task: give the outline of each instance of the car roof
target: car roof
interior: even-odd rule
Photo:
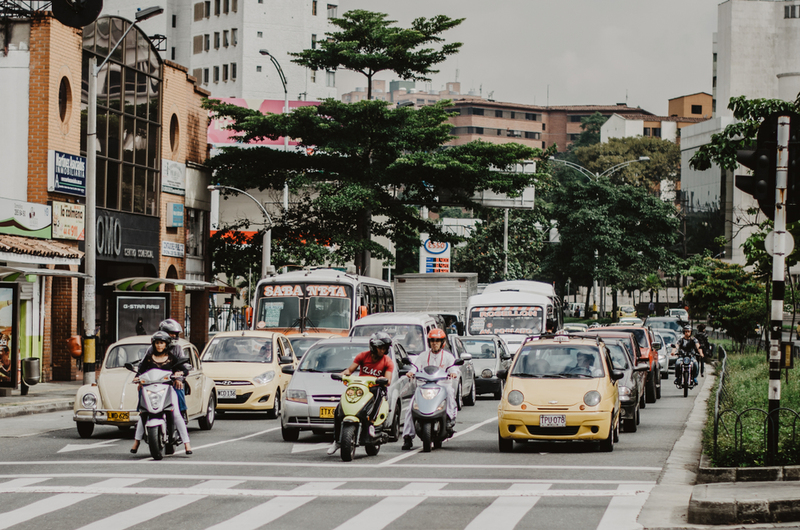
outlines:
[[[678,322],[681,320],[676,317],[667,316],[663,316],[657,317],[658,316],[654,316],[652,317],[647,317],[646,321],[673,321]]]
[[[431,322],[435,323],[435,318],[428,313],[420,312],[389,312],[385,313],[375,313],[361,318],[354,323],[353,327],[369,324],[417,324],[421,321],[426,322]]]
[[[214,335],[214,338],[239,337],[254,337],[271,338],[275,335],[283,335],[283,333],[273,331],[257,330],[239,330],[237,331],[233,331],[219,332]]]
[[[480,335],[458,336],[462,340],[476,340],[480,341],[497,340],[503,340],[500,336],[492,334],[484,334]]]
[[[322,339],[314,344],[316,345],[341,344],[351,344],[364,345],[368,346],[369,342],[369,337],[363,336],[359,336],[355,337],[339,337],[326,339]]]

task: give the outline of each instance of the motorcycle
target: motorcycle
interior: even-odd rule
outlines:
[[[679,353],[678,356],[681,360],[680,367],[680,372],[677,377],[677,387],[683,389],[684,397],[688,397],[688,391],[695,386],[692,372],[693,370],[694,360],[693,356],[689,354]]]
[[[447,370],[436,366],[426,366],[423,370],[416,373],[415,378],[417,382],[412,410],[412,416],[416,432],[422,442],[422,452],[431,452],[431,447],[440,449],[444,441],[453,435],[453,425],[448,425],[447,408],[447,390],[439,383],[449,379]],[[453,366],[464,364],[464,359],[457,359]]]
[[[182,443],[179,439],[173,419],[172,410],[179,405],[172,400],[172,380],[183,380],[183,376],[175,376],[173,372],[154,368],[143,373],[138,376],[142,389],[140,393],[138,408],[145,430],[144,441],[148,444],[151,456],[156,460],[162,460],[163,454],[170,455],[174,453],[174,448]],[[133,364],[127,362],[125,366],[129,371],[137,372]],[[175,366],[179,366],[190,361],[187,359],[180,359]]]
[[[381,445],[389,441],[389,434],[386,425],[389,414],[389,407],[385,389],[389,382],[388,378],[382,377],[377,378],[365,376],[345,376],[333,373],[330,378],[346,383],[347,387],[340,401],[344,417],[342,421],[340,434],[341,456],[343,461],[348,462],[352,460],[357,446],[362,445],[369,456],[376,456],[379,452]],[[375,418],[370,416],[374,409],[374,399],[381,399]]]

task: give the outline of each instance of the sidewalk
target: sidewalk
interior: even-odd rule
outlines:
[[[66,410],[72,410],[78,388],[83,385],[82,381],[66,381],[60,382],[40,383],[29,388],[29,394],[23,397],[18,389],[13,391],[11,396],[0,396],[0,418],[10,417],[28,414]]]

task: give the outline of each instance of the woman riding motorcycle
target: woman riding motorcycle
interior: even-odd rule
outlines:
[[[388,351],[393,339],[387,333],[377,332],[370,337],[369,344],[370,349],[358,354],[351,365],[340,374],[347,377],[360,368],[360,376],[384,377],[391,381],[392,374],[394,367],[392,360],[388,355]],[[340,447],[340,436],[342,420],[344,416],[340,403],[336,408],[334,414],[334,441],[326,453],[333,456]],[[373,411],[376,412],[385,393],[385,387],[375,386],[376,398],[373,404]]]
[[[139,383],[138,376],[151,369],[175,370],[174,375],[185,375],[184,369],[174,369],[179,360],[170,348],[172,340],[168,333],[158,330],[151,338],[152,351],[148,350],[145,356],[139,364],[137,371],[137,377],[133,378],[133,383]],[[179,409],[176,407],[172,409],[173,421],[184,444],[186,455],[192,454],[187,428]],[[134,444],[129,451],[134,454],[137,452],[144,435],[144,423],[140,413],[136,428]],[[177,396],[173,387],[173,404],[178,402]],[[177,380],[176,385],[181,383]]]
[[[428,341],[429,349],[419,354],[412,368],[406,376],[413,380],[415,371],[422,371],[428,366],[436,366],[437,368],[448,369],[448,375],[450,379],[457,379],[459,371],[458,367],[454,366],[455,358],[451,353],[444,349],[446,336],[443,330],[435,328],[428,333]],[[413,446],[413,440],[416,434],[412,414],[414,399],[413,396],[407,410],[403,430],[404,443],[401,450],[410,450]],[[457,412],[455,397],[455,390],[452,384],[444,384],[447,395],[447,405],[448,429],[452,430],[455,423]]]

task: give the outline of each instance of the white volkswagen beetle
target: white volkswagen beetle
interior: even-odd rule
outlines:
[[[110,425],[125,429],[135,426],[139,418],[137,385],[132,382],[136,374],[125,368],[125,363],[134,363],[143,358],[150,344],[150,335],[128,337],[116,342],[109,347],[95,384],[81,386],[77,392],[72,415],[81,438],[88,438],[92,435],[95,425]],[[215,420],[217,398],[213,380],[204,374],[197,350],[191,343],[183,339],[178,339],[184,356],[190,360],[191,368],[186,379],[186,392],[187,414],[189,420],[199,419],[200,429],[207,430],[212,429]]]

